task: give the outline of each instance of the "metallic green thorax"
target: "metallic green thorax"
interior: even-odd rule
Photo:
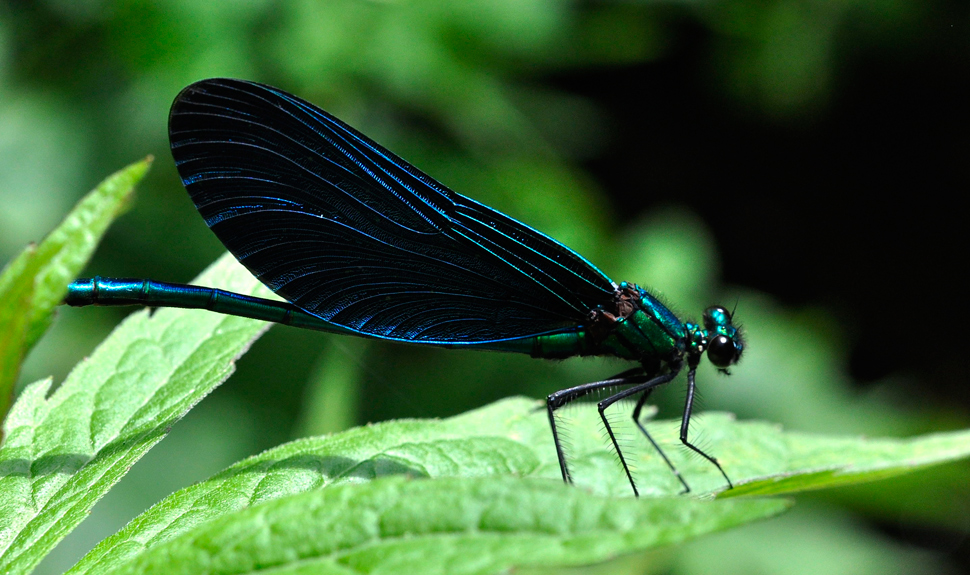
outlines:
[[[616,303],[614,310],[592,310],[590,325],[578,332],[537,337],[533,356],[547,358],[567,357],[571,355],[606,355],[648,363],[671,360],[684,352],[686,333],[684,325],[664,306],[646,291],[633,284],[623,282],[618,286]]]
[[[505,351],[516,351],[530,353],[533,357],[555,359],[575,356],[606,355],[640,362],[651,366],[677,359],[685,353],[690,341],[694,340],[693,332],[698,331],[693,324],[684,324],[658,300],[637,285],[623,282],[618,287],[613,309],[599,309],[591,311],[589,324],[571,332],[539,336],[527,340],[511,341],[487,345],[493,349],[500,347]]]

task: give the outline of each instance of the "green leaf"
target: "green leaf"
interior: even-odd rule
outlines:
[[[139,516],[121,531],[102,542],[73,569],[71,574],[100,573],[193,532],[224,516],[261,503],[306,492],[357,484],[395,473],[427,478],[508,476],[544,478],[561,481],[546,414],[538,401],[513,397],[453,418],[442,420],[399,420],[361,427],[330,436],[299,439],[243,461],[209,479],[175,493]],[[877,475],[859,474],[859,463],[879,467],[879,474],[907,472],[917,467],[963,457],[970,453],[970,432],[959,432],[912,440],[837,439],[825,436],[782,432],[779,426],[757,422],[736,422],[728,413],[703,414],[706,441],[736,482],[737,487],[720,495],[745,494],[749,484],[772,483],[775,494],[828,485],[832,478],[819,475],[822,468],[843,481],[868,481]],[[577,493],[593,492],[629,501],[632,492],[597,423],[594,408],[571,412],[570,460],[577,486],[569,487]],[[679,421],[651,422],[650,431],[704,500],[723,490],[723,479],[711,465],[676,448]],[[680,484],[653,452],[630,449],[641,493],[661,497],[677,496]],[[919,461],[912,456],[914,450],[921,454]]]
[[[7,265],[0,276],[0,419],[7,413],[21,364],[27,353],[50,325],[52,311],[63,299],[67,286],[80,272],[91,256],[104,233],[112,222],[127,209],[136,184],[144,177],[153,159],[149,157],[125,168],[108,177],[82,199],[60,225],[56,228],[37,246],[30,246]]]
[[[30,309],[35,293],[35,283],[33,279],[39,272],[42,262],[36,255],[36,246],[28,246],[12,264],[6,267],[0,277],[0,420],[4,417],[9,408],[22,363],[28,350],[27,340],[31,325]]]
[[[164,309],[152,315],[143,310],[129,316],[93,354],[75,368],[64,383],[47,399],[50,380],[29,385],[17,400],[4,424],[6,438],[0,453],[0,573],[29,573],[54,545],[82,521],[97,500],[194,405],[229,376],[236,360],[268,325],[262,322],[199,311]],[[199,283],[253,294],[258,282],[228,255],[197,279]],[[261,296],[268,291],[259,286]]]
[[[386,475],[405,474],[417,477],[490,477],[500,475],[524,476],[536,473],[542,464],[532,448],[506,435],[533,434],[537,426],[532,411],[534,401],[517,397],[447,420],[399,420],[356,428],[331,436],[307,438],[288,443],[236,464],[209,479],[179,491],[148,510],[116,534],[106,539],[80,561],[70,573],[98,573],[159,543],[167,541],[226,513],[277,498],[341,484],[356,484]]]
[[[359,485],[351,484],[284,497],[223,516],[190,532],[161,544],[106,573],[116,574],[243,573],[367,573],[478,574],[505,572],[520,566],[588,564],[636,550],[669,544],[779,513],[790,505],[786,500],[766,499],[702,502],[686,498],[644,499],[639,500],[597,497],[555,481],[508,478],[456,478],[416,481],[394,476]]]
[[[719,493],[719,498],[747,495],[765,495],[786,494],[862,483],[896,476],[929,466],[970,456],[970,429],[962,431],[931,434],[909,439],[840,437],[791,432],[776,434],[783,439],[783,452],[773,454],[776,460],[772,472],[762,477],[749,477],[733,489]]]

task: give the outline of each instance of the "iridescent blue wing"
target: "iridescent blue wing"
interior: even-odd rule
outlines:
[[[454,192],[319,108],[275,88],[240,80],[210,79],[189,86],[176,97],[169,118],[171,150],[184,184],[201,215],[230,252],[270,289],[308,312],[329,321],[377,337],[415,342],[453,344],[506,340],[574,329],[586,321],[590,309],[612,302],[614,287],[606,276],[575,252],[512,218]]]

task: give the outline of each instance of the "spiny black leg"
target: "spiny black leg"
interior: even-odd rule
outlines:
[[[647,399],[655,388],[651,388],[646,390],[637,403],[632,415],[633,419],[638,427],[665,462],[673,473],[684,487],[682,494],[690,493],[690,488],[680,473],[668,458],[643,425],[640,420],[640,413]]]
[[[565,458],[558,435],[557,427],[555,423],[553,401],[553,395],[547,396],[547,408],[550,425],[557,454],[558,459],[564,483],[572,483],[571,476],[569,475]]]
[[[688,433],[693,401],[695,392],[695,368],[691,368],[688,372],[688,386],[686,403],[681,426],[680,439],[683,444],[706,459],[717,467],[728,484],[728,489],[733,489],[733,484],[726,474],[717,460],[700,449],[688,441]]]
[[[547,397],[547,408],[550,425],[564,482],[568,483],[572,482],[568,469],[565,457],[559,437],[554,415],[555,410],[560,408],[597,390],[606,387],[621,385],[633,385],[642,383],[644,376],[642,368],[637,367],[626,371],[606,380],[584,384],[555,392]]]
[[[621,449],[605,414],[605,410],[618,401],[639,393],[647,394],[654,388],[669,382],[675,377],[676,373],[671,373],[659,376],[634,387],[620,392],[609,397],[599,403],[598,406],[599,413],[630,483],[635,496],[638,497],[639,493],[632,475]],[[666,458],[648,434],[648,438],[666,460]]]
[[[639,493],[625,458],[612,429],[605,414],[605,410],[607,406],[604,406],[603,402],[599,402],[598,408],[601,419],[613,444],[619,459],[631,485],[635,497],[639,497]]]

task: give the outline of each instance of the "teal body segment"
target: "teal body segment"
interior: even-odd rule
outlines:
[[[655,324],[663,335],[658,334],[656,337],[661,338],[665,336],[679,341],[688,335],[684,325],[671,311],[658,300],[648,292],[639,286],[635,286],[641,295],[640,302],[644,315],[648,316],[651,323]]]
[[[140,279],[94,277],[75,281],[69,285],[64,303],[73,306],[97,305],[102,306],[115,306],[138,305],[152,307],[174,307],[186,309],[202,309],[219,313],[244,317],[307,329],[347,335],[361,335],[352,330],[314,316],[287,302],[274,301],[213,288]]]

